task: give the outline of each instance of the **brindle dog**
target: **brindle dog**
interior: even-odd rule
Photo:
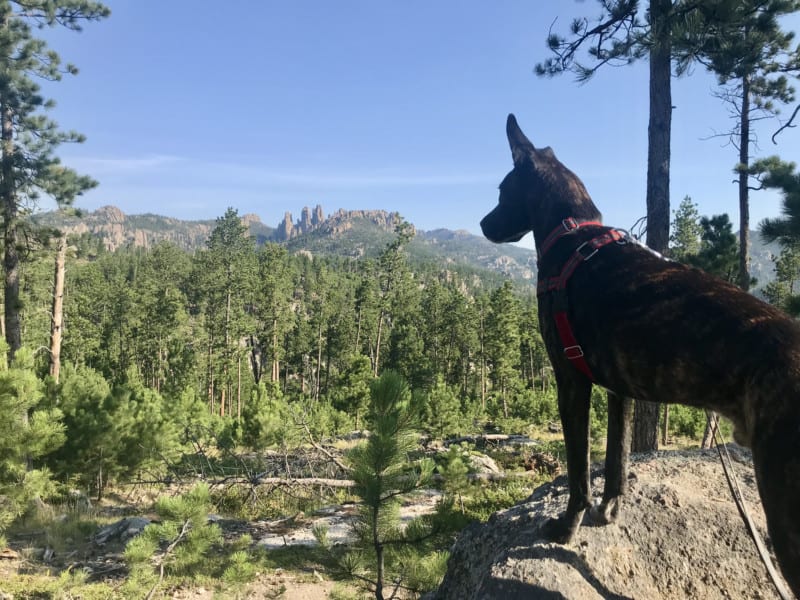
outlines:
[[[541,330],[556,377],[559,409],[566,443],[569,487],[567,512],[544,525],[546,537],[565,544],[575,534],[586,509],[591,508],[589,472],[589,431],[590,393],[593,382],[609,390],[609,414],[605,488],[601,502],[590,511],[594,520],[605,524],[615,520],[626,485],[632,409],[630,398],[690,405],[719,412],[734,422],[737,441],[752,448],[756,475],[772,542],[784,575],[796,595],[800,596],[800,325],[775,308],[725,282],[699,270],[668,261],[600,222],[601,216],[581,181],[556,158],[550,147],[536,149],[521,131],[511,114],[506,127],[515,166],[500,185],[499,205],[480,222],[484,235],[493,242],[512,242],[533,231],[539,258],[539,317]]]

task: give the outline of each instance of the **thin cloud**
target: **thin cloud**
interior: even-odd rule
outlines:
[[[209,184],[239,188],[256,186],[267,187],[271,186],[319,189],[426,187],[492,184],[498,179],[496,173],[488,174],[469,172],[421,173],[410,168],[407,172],[401,169],[376,169],[360,171],[349,170],[345,167],[334,172],[330,168],[278,169],[249,164],[195,160],[171,155],[149,155],[140,157],[100,158],[76,158],[71,160],[72,165],[91,174],[124,177],[135,173],[141,184],[147,184],[146,175],[150,173],[162,183],[169,178],[171,186],[196,185],[201,181]]]
[[[97,173],[122,173],[150,171],[182,162],[186,159],[176,156],[155,154],[138,157],[123,157],[109,158],[83,157],[67,159],[71,166],[87,171]]]

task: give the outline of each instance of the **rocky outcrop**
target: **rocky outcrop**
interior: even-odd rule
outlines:
[[[436,592],[426,597],[439,600],[518,599],[659,599],[778,598],[734,504],[715,453],[708,451],[662,453],[632,457],[630,491],[624,502],[619,523],[602,527],[583,525],[570,545],[548,544],[540,535],[541,523],[564,510],[568,501],[565,475],[537,489],[524,503],[493,515],[486,524],[474,524],[463,531],[453,549],[444,581]],[[740,452],[735,470],[751,513],[763,536],[767,534],[748,452]],[[602,494],[602,472],[593,473],[592,487],[595,495]]]
[[[295,223],[290,212],[285,213],[284,219],[277,227],[275,237],[276,241],[288,241],[300,236],[317,230],[333,236],[341,235],[352,229],[358,221],[367,222],[387,231],[393,231],[395,227],[400,221],[399,213],[380,210],[348,210],[340,209],[325,219],[322,207],[318,204],[312,213],[310,207],[304,207],[299,220]]]

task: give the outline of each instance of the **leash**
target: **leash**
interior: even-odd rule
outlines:
[[[738,482],[733,471],[733,462],[719,430],[719,417],[707,410],[707,422],[712,432],[712,439],[717,449],[726,479],[738,510],[765,566],[778,594],[782,600],[793,600],[794,596],[786,589],[773,563],[766,547],[750,515]]]

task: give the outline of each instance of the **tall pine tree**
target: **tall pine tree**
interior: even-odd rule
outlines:
[[[48,47],[44,40],[34,37],[33,28],[61,27],[80,32],[83,22],[100,20],[111,13],[102,3],[86,0],[32,0],[18,1],[2,0],[0,4],[0,210],[4,248],[5,330],[10,358],[21,347],[19,272],[22,219],[42,193],[53,198],[60,205],[70,204],[76,196],[96,185],[95,181],[61,165],[54,151],[63,142],[83,142],[83,136],[73,131],[64,132],[43,112],[54,106],[54,101],[43,98],[37,80],[57,81],[65,74],[77,74],[77,69],[72,64],[62,64],[59,55]]]
[[[789,84],[787,73],[800,73],[800,49],[792,48],[794,33],[782,29],[779,19],[800,10],[800,0],[716,0],[698,3],[698,9],[692,12],[691,36],[688,42],[678,41],[678,47],[687,46],[683,61],[695,60],[703,64],[717,76],[722,91],[715,93],[729,106],[734,125],[730,132],[722,133],[738,151],[738,163],[734,169],[737,174],[739,213],[739,253],[737,283],[746,291],[751,282],[749,271],[749,232],[750,228],[749,203],[751,150],[757,141],[753,131],[753,121],[778,116],[780,104],[793,103],[795,96],[794,90]]]

